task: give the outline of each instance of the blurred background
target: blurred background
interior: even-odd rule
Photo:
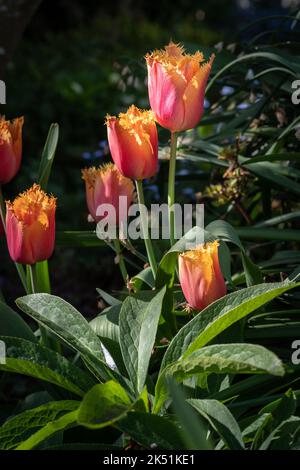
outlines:
[[[144,56],[150,50],[163,47],[170,40],[183,43],[188,51],[200,50],[209,51],[223,43],[230,46],[238,41],[241,47],[251,39],[272,28],[280,15],[285,15],[299,7],[299,0],[211,0],[206,2],[191,0],[161,0],[157,2],[143,0],[87,1],[54,0],[50,2],[38,0],[0,0],[0,78],[5,80],[7,88],[7,105],[1,105],[0,112],[10,118],[25,115],[23,164],[21,171],[15,180],[5,188],[5,196],[12,198],[35,181],[41,154],[50,124],[57,121],[60,126],[60,140],[48,189],[58,197],[57,230],[84,230],[93,228],[88,224],[84,188],[80,171],[84,166],[97,165],[109,160],[104,123],[106,113],[115,114],[125,109],[133,103],[140,107],[148,107]],[[86,248],[58,247],[50,264],[53,292],[65,298],[87,315],[93,315],[97,313],[96,286],[109,290],[119,288],[122,282],[110,252],[101,248]],[[13,268],[8,262],[5,247],[0,246],[0,275],[1,287],[11,301],[21,293]],[[164,196],[157,192],[157,181],[150,181],[146,193],[149,201],[160,199]],[[167,136],[162,132],[160,136],[161,142],[166,142]],[[243,28],[252,22],[252,27]]]

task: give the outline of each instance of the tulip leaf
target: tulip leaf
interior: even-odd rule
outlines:
[[[119,324],[120,332],[120,344],[123,357],[130,378],[136,391],[140,393],[144,386],[148,371],[149,363],[156,336],[157,329],[162,309],[166,289],[164,286],[149,302],[137,297],[130,296],[125,299],[121,308]]]
[[[105,362],[101,341],[94,332],[87,321],[74,307],[64,300],[56,296],[48,294],[32,294],[20,298],[16,300],[18,307],[37,321],[43,326],[51,331],[77,352],[81,353],[89,364],[89,366],[94,373],[99,370],[100,376],[107,379],[116,377],[117,372],[110,369]]]
[[[35,433],[39,429],[43,428],[43,427],[69,412],[76,410],[81,402],[70,400],[62,400],[60,401],[50,402],[23,412],[14,416],[4,423],[0,428],[0,450],[8,450],[13,449],[28,439],[31,433]]]
[[[79,424],[92,429],[99,429],[110,425],[126,414],[127,412],[133,405],[125,391],[120,384],[112,380],[102,384],[97,384],[86,394],[78,410],[78,424]]]
[[[240,450],[244,449],[244,445],[240,428],[236,420],[227,407],[217,400],[209,399],[189,399],[186,401],[205,418],[226,444],[230,450]]]
[[[284,369],[281,362],[274,353],[261,346],[241,343],[235,343],[233,344],[219,344],[209,346],[199,349],[171,364],[163,370],[158,379],[156,387],[156,404],[154,408],[157,412],[167,397],[167,387],[166,382],[168,377],[173,377],[177,380],[180,381],[198,374],[205,373],[228,374],[269,374],[277,376],[284,376]]]
[[[40,166],[38,180],[41,187],[45,190],[47,187],[48,182],[55,154],[58,142],[59,134],[59,125],[56,123],[51,124],[43,151]]]
[[[93,386],[95,382],[83,371],[69,361],[63,356],[47,348],[35,343],[19,338],[0,336],[1,340],[4,341],[6,348],[6,362],[0,365],[0,370],[17,373],[33,377],[54,384],[81,396]]]

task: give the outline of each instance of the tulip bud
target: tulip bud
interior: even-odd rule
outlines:
[[[181,131],[193,128],[198,124],[202,116],[204,109],[204,98],[206,85],[214,58],[214,53],[208,62],[202,64],[204,61],[203,55],[198,50],[194,55],[185,54],[184,49],[178,45],[171,42],[164,50],[156,50],[150,54],[146,54],[146,58],[148,73],[148,88],[150,104],[158,123],[173,132]]]
[[[4,184],[10,182],[15,176],[20,168],[22,153],[22,129],[24,121],[24,117],[17,118],[12,121],[7,121],[2,117],[0,117],[0,184]]]
[[[118,117],[114,117],[108,116],[106,121],[108,133],[108,141],[112,157],[119,171],[125,176],[135,180],[140,180],[151,177],[157,172],[158,162],[158,139],[157,130],[154,117],[152,111],[143,111],[132,105],[126,113],[120,113]]]
[[[110,204],[115,208],[116,214],[116,222],[118,225],[121,221],[119,218],[120,196],[126,197],[126,213],[122,214],[124,218],[127,216],[129,206],[132,204],[134,196],[134,186],[131,180],[122,175],[114,164],[110,163],[97,168],[93,167],[82,170],[82,177],[85,182],[86,188],[86,200],[89,211],[93,219],[97,222],[101,220],[105,215],[97,216],[97,208],[103,204]]]
[[[185,297],[190,307],[197,310],[203,309],[216,300],[226,295],[226,285],[220,268],[218,254],[219,241],[214,241],[197,246],[196,248],[179,255],[179,279]]]
[[[11,257],[15,262],[32,265],[39,261],[47,260],[53,253],[55,241],[55,222],[56,198],[52,196],[48,196],[36,183],[31,188],[18,196],[13,202],[7,201],[6,204],[7,211],[6,216],[6,232],[8,248]]]

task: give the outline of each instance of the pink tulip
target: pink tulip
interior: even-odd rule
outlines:
[[[179,279],[185,297],[190,307],[197,310],[203,309],[216,300],[226,295],[226,285],[220,268],[218,254],[218,240],[200,245],[194,249],[179,255]]]
[[[134,198],[134,186],[131,180],[122,175],[114,164],[110,163],[97,168],[93,167],[82,170],[82,178],[84,179],[86,187],[86,198],[89,211],[93,219],[98,222],[105,216],[97,216],[97,211],[98,207],[104,204],[110,204],[115,208],[116,214],[116,224],[120,223],[119,215],[120,201],[120,196],[126,197],[126,213],[123,214],[124,218],[127,217],[128,209],[132,203]]]
[[[203,55],[199,51],[192,55],[185,54],[184,49],[178,45],[171,42],[164,50],[156,50],[150,54],[147,54],[146,58],[148,73],[148,88],[150,104],[158,123],[173,132],[181,131],[193,128],[198,124],[202,116],[204,109],[204,101],[205,89],[215,55],[213,54],[208,62],[204,63]]]
[[[112,157],[118,169],[122,175],[135,180],[140,180],[151,177],[157,172],[158,164],[158,139],[157,130],[153,113],[150,111],[143,111],[132,105],[126,113],[120,113],[118,117],[114,117],[108,116],[106,121],[108,133],[108,141]]]
[[[17,197],[13,202],[7,201],[6,204],[7,211],[6,216],[6,234],[9,253],[13,261],[20,263],[32,265],[39,261],[47,260],[53,253],[55,241],[55,222],[56,200],[53,196],[49,196],[41,189],[39,185],[34,184],[31,188]]]
[[[10,182],[16,175],[20,167],[22,155],[22,129],[24,121],[24,117],[17,118],[12,121],[7,121],[2,117],[0,117],[0,184],[4,184]]]

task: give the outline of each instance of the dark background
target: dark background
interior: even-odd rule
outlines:
[[[108,159],[104,121],[106,113],[114,114],[126,109],[132,102],[143,108],[148,106],[145,78],[146,74],[143,57],[150,50],[164,46],[171,38],[176,42],[182,42],[188,50],[215,45],[223,41],[228,44],[236,41],[237,32],[250,22],[265,16],[287,14],[290,8],[300,4],[294,0],[271,1],[239,0],[210,0],[205,2],[188,0],[159,1],[123,0],[110,2],[57,0],[53,1],[0,0],[0,78],[5,79],[7,87],[7,106],[1,106],[0,112],[10,118],[20,115],[25,115],[23,165],[20,173],[12,183],[5,188],[5,196],[13,198],[36,180],[40,157],[49,126],[53,122],[60,123],[60,138],[54,167],[48,190],[58,196],[57,230],[77,230],[92,229],[87,222],[84,187],[79,170],[88,165],[98,165]],[[86,314],[93,315],[97,313],[96,286],[109,290],[121,287],[121,279],[111,253],[102,249],[78,249],[58,247],[50,263],[53,292],[68,300]],[[0,251],[0,277],[2,289],[10,301],[22,293],[2,240]],[[272,19],[254,25],[239,36],[239,41],[245,41],[271,27]],[[146,192],[148,200],[154,199],[151,181]],[[163,142],[166,136],[161,132],[160,138]]]

